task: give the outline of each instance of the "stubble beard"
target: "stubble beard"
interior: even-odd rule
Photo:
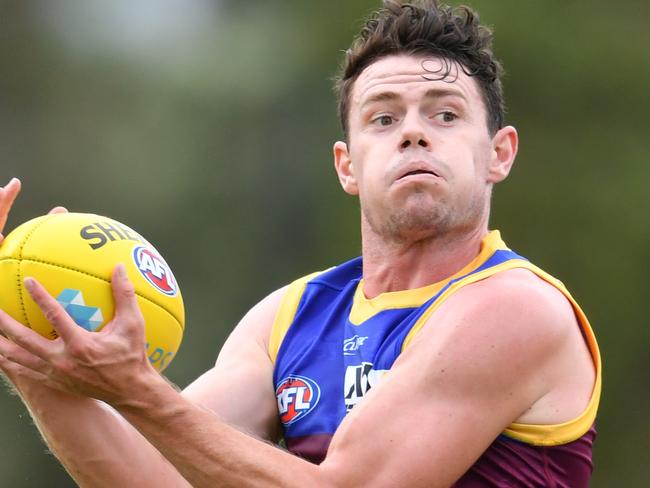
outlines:
[[[395,206],[389,209],[383,218],[374,218],[372,212],[364,212],[365,218],[373,232],[378,235],[386,242],[401,245],[430,240],[447,240],[459,236],[468,234],[478,228],[486,218],[486,209],[489,204],[489,194],[486,201],[485,196],[473,195],[472,200],[464,205],[442,198],[432,202],[424,193],[417,192],[410,197],[415,199],[404,206]]]

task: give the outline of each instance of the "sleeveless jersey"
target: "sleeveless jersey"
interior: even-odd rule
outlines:
[[[572,488],[587,487],[592,469],[592,442],[595,435],[594,422],[600,396],[601,380],[600,354],[593,332],[584,314],[563,284],[506,247],[497,231],[491,231],[483,241],[479,255],[463,269],[448,279],[422,288],[383,294],[373,299],[365,299],[362,288],[362,260],[357,258],[329,270],[304,277],[290,285],[276,316],[269,343],[269,354],[275,363],[274,378],[279,414],[287,447],[293,453],[316,463],[324,459],[332,436],[345,416],[383,376],[439,306],[458,289],[507,269],[526,268],[561,291],[572,305],[595,365],[596,381],[589,404],[582,414],[570,421],[554,425],[511,424],[490,446],[454,487],[516,486],[539,487],[551,486]]]

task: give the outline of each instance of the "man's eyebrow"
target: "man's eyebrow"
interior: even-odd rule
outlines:
[[[382,91],[371,96],[362,102],[361,106],[362,108],[367,105],[374,103],[398,100],[402,96],[397,93],[390,91]]]
[[[431,88],[425,93],[424,98],[433,99],[441,98],[449,96],[461,98],[467,103],[467,99],[462,91],[454,89],[438,88]],[[371,96],[362,102],[361,108],[373,103],[394,101],[398,100],[402,97],[399,93],[391,91],[382,91]]]
[[[467,98],[463,92],[459,90],[455,89],[436,88],[432,88],[425,93],[425,98],[441,98],[449,96],[454,97],[458,97],[467,102]]]

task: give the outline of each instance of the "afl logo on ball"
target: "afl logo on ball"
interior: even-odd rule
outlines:
[[[295,375],[287,377],[280,382],[276,390],[276,394],[280,419],[284,425],[292,424],[305,416],[315,408],[320,398],[320,388],[316,382],[306,377]]]
[[[178,289],[177,284],[169,267],[162,257],[157,254],[152,248],[145,246],[136,246],[133,251],[133,259],[136,267],[147,281],[159,291],[164,294],[170,296],[176,296]]]

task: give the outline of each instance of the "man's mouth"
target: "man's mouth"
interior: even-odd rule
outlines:
[[[427,174],[435,176],[439,176],[437,174],[431,171],[425,170],[414,170],[406,173],[399,178],[403,178],[414,175]]]
[[[422,167],[418,168],[408,169],[396,179],[399,180],[412,176],[423,175],[428,175],[436,177],[440,177],[440,175],[432,169],[428,168],[423,168]]]

